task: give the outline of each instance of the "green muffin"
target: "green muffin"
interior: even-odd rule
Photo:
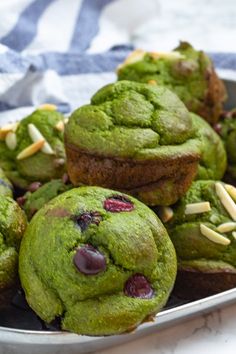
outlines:
[[[35,181],[46,182],[52,179],[61,177],[65,170],[65,154],[63,140],[63,127],[64,129],[63,117],[58,111],[50,111],[46,109],[38,109],[30,115],[19,122],[20,123],[9,125],[12,127],[6,135],[2,134],[2,139],[0,142],[0,165],[14,185],[21,188],[26,188],[31,182]],[[4,132],[5,126],[0,129],[0,134]]]
[[[213,124],[217,121],[222,110],[222,105],[226,98],[226,92],[223,82],[218,78],[211,60],[203,51],[197,51],[189,44],[185,42],[181,42],[179,46],[172,52],[168,53],[158,53],[146,52],[139,50],[133,52],[118,68],[118,80],[128,80],[160,85],[163,85],[174,91],[185,104],[190,111],[198,114],[203,117],[209,122]]]
[[[129,331],[152,316],[164,306],[174,283],[176,271],[176,260],[173,246],[163,225],[151,210],[145,205],[133,198],[115,191],[94,187],[81,187],[64,193],[55,198],[35,214],[28,227],[21,246],[20,253],[19,269],[21,281],[28,303],[33,309],[44,321],[49,322],[60,317],[62,329],[81,334],[92,335],[106,335],[117,334]]]
[[[9,196],[9,197],[13,197],[13,187],[11,183],[4,173],[2,169],[0,167],[0,195]]]
[[[24,196],[19,198],[19,203],[22,207],[26,214],[28,219],[30,220],[36,212],[52,199],[61,194],[67,191],[72,188],[72,184],[67,184],[61,179],[57,179],[46,183],[43,185],[38,184],[37,188],[37,182],[32,184],[30,190],[26,192]]]
[[[216,131],[220,134],[221,137],[224,142],[227,154],[228,160],[228,164],[227,171],[229,175],[233,178],[235,183],[236,175],[236,109],[235,109],[230,112],[227,112],[221,120],[215,127]]]
[[[192,115],[194,128],[195,128],[196,136],[200,144],[200,153],[201,157],[199,163],[198,171],[197,175],[195,179],[204,180],[212,179],[215,180],[221,180],[225,173],[227,165],[227,157],[224,145],[218,134],[217,134],[209,124],[200,117],[195,114],[190,114]]]
[[[5,295],[15,286],[17,279],[18,257],[18,251],[21,239],[24,233],[26,226],[26,220],[25,216],[23,212],[17,204],[12,198],[0,195],[0,308],[5,300]]]
[[[189,187],[196,174],[201,151],[191,116],[184,105],[177,96],[164,87],[155,87],[147,84],[125,81],[121,81],[106,86],[99,90],[91,99],[91,104],[80,107],[71,116],[65,130],[65,143],[67,158],[67,166],[70,179],[75,186],[82,185],[94,185],[121,190],[132,194],[149,205],[167,205],[176,202],[186,191]]]
[[[173,208],[173,216],[166,224],[172,241],[176,250],[178,261],[178,275],[176,285],[176,290],[180,296],[196,298],[210,295],[236,286],[236,195],[236,190],[233,186],[227,185],[222,182],[212,181],[199,181],[193,183],[191,187],[186,194]]]

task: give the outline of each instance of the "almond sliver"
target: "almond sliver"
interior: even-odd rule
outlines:
[[[234,232],[236,231],[232,232],[232,236],[233,236],[235,240],[236,238],[236,232]]]
[[[19,123],[11,123],[13,124],[8,124],[0,128],[0,140],[5,140],[6,137],[8,133],[13,131],[14,132],[15,132]]]
[[[29,125],[28,123],[28,131],[29,135],[33,142],[38,142],[36,141],[44,140],[45,142],[41,150],[46,154],[54,154],[54,152],[50,145],[49,144],[41,133],[38,129],[34,124],[30,123]]]
[[[17,138],[15,133],[11,131],[6,135],[5,142],[7,146],[10,150],[15,150],[15,149],[17,145]]]
[[[64,131],[64,122],[63,121],[59,121],[55,126],[55,128],[59,131]]]
[[[217,232],[216,232],[205,225],[204,224],[200,224],[200,228],[201,234],[207,238],[211,241],[215,243],[224,245],[228,245],[232,242],[230,240]]]
[[[152,58],[157,59],[163,58],[166,59],[181,59],[185,58],[185,56],[179,52],[177,51],[174,51],[170,52],[151,52],[150,55]]]
[[[119,69],[118,70],[127,65],[129,65],[142,60],[146,53],[146,52],[140,49],[137,49],[130,53],[123,63],[120,64],[117,69]]]
[[[234,201],[235,203],[236,201],[236,188],[234,186],[227,184],[224,185],[224,186],[226,190]]]
[[[55,111],[57,110],[57,106],[53,104],[46,103],[38,107],[38,110],[44,110],[51,111]]]
[[[234,222],[226,222],[228,223],[224,223],[220,225],[217,227],[217,231],[224,233],[230,232],[236,229],[236,223]]]
[[[223,183],[217,182],[215,184],[216,192],[223,205],[227,211],[234,221],[236,221],[236,206],[233,200],[222,184]]]
[[[199,203],[195,203],[187,204],[185,210],[185,215],[197,214],[207,212],[211,210],[211,207],[209,202],[197,202]]]
[[[163,206],[162,208],[161,206],[160,213],[160,218],[162,221],[163,222],[167,222],[172,218],[174,214],[173,209],[167,206]]]
[[[18,160],[26,159],[27,158],[33,155],[40,150],[43,146],[45,142],[45,140],[40,140],[30,145],[19,153],[16,158]]]

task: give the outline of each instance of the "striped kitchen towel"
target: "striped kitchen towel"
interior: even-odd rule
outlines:
[[[119,63],[123,61],[132,48],[138,46],[153,50],[163,50],[163,45],[168,46],[164,33],[169,33],[163,26],[163,16],[167,16],[166,25],[168,22],[168,15],[173,9],[167,9],[163,12],[164,0],[151,0],[147,1],[139,0],[0,0],[0,124],[4,121],[17,119],[29,113],[36,107],[43,103],[48,102],[56,104],[62,112],[68,113],[80,105],[88,102],[92,94],[100,87],[116,79],[115,69]],[[219,69],[223,69],[225,75],[232,77],[236,71],[236,54],[230,53],[212,53],[212,57]],[[182,33],[178,33],[181,37],[176,39],[192,39]],[[171,28],[175,28],[179,24],[174,24],[172,19]],[[183,1],[178,0],[173,3],[179,3],[179,9]],[[211,4],[220,0],[211,0]],[[171,42],[169,49],[173,47]],[[187,14],[186,19],[191,15]]]

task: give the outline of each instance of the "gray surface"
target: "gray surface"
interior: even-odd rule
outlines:
[[[0,354],[61,354],[67,352],[71,354],[89,353],[94,351],[130,341],[139,338],[144,335],[152,333],[161,328],[166,327],[183,320],[200,314],[208,312],[214,309],[219,308],[236,301],[236,289],[233,289],[204,299],[163,311],[157,315],[155,321],[151,323],[147,323],[142,325],[133,333],[118,336],[102,337],[93,337],[81,336],[64,332],[48,332],[16,330],[0,327]],[[225,80],[229,96],[227,104],[227,109],[236,106],[236,83],[229,80]]]

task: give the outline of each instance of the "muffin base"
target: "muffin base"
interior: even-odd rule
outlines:
[[[129,159],[98,156],[83,152],[73,145],[66,143],[67,163],[68,173],[71,181],[75,186],[84,185],[95,185],[120,190],[135,196],[149,205],[169,205],[175,203],[188,189],[197,172],[199,155],[191,153],[188,154],[172,156],[166,159],[161,158],[149,160],[137,160]]]
[[[178,271],[176,281],[173,292],[175,295],[183,299],[195,300],[216,294],[236,287],[236,268],[235,272],[227,270],[226,271],[200,272],[193,269],[184,270]]]

